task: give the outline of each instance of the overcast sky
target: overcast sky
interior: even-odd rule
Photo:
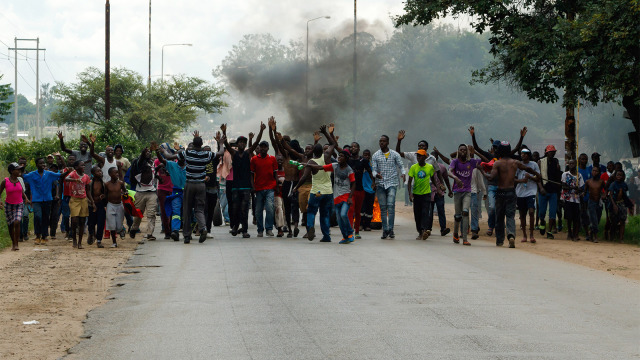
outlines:
[[[284,40],[305,40],[306,20],[328,14],[332,19],[321,19],[311,23],[309,31],[318,35],[344,26],[353,19],[353,1],[341,0],[326,0],[319,2],[292,0],[238,0],[232,1],[172,0],[152,0],[152,77],[159,77],[161,72],[161,49],[163,44],[178,43],[192,43],[193,47],[165,47],[164,74],[184,74],[212,80],[211,70],[218,65],[231,48],[244,34],[269,32]],[[104,0],[6,0],[0,13],[0,73],[5,75],[1,82],[14,84],[13,53],[6,49],[14,46],[14,38],[40,38],[40,46],[46,49],[46,61],[40,61],[40,83],[59,81],[73,82],[77,73],[90,66],[104,69]],[[148,76],[148,0],[112,0],[111,5],[111,67],[126,67]],[[359,0],[358,5],[358,19],[380,21],[392,30],[389,16],[402,14],[402,0]],[[31,100],[35,99],[35,51],[27,52],[19,52],[18,70],[23,77],[18,76],[18,90]],[[35,42],[20,42],[18,47],[35,47]]]

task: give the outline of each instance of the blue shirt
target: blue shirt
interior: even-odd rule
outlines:
[[[586,181],[592,178],[591,173],[591,172],[587,166],[585,169],[580,169],[582,168],[578,167],[578,171],[579,173],[582,177],[585,183],[586,183]],[[587,202],[589,197],[589,193],[587,191],[583,198],[584,201]]]
[[[23,176],[23,178],[30,186],[31,193],[32,197],[31,202],[44,202],[53,200],[52,193],[52,187],[55,181],[57,181],[60,177],[61,173],[52,172],[44,169],[42,176],[40,175],[38,171],[33,171]]]
[[[180,167],[177,162],[167,161],[166,164],[166,168],[171,178],[174,188],[184,189],[186,182],[186,167]]]

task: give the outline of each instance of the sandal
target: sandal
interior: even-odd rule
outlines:
[[[530,239],[530,243],[536,243],[536,239],[532,237]]]
[[[453,242],[457,244],[460,242],[459,238],[457,234],[454,234],[453,238]]]

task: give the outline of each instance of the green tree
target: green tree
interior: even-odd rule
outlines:
[[[562,91],[562,104],[567,110],[567,120],[573,115],[573,109],[580,101],[595,105],[601,101],[615,101],[623,103],[631,114],[637,114],[640,107],[640,77],[638,41],[640,37],[640,7],[636,0],[587,0],[579,2],[567,0],[549,2],[534,0],[475,1],[467,0],[407,0],[405,4],[405,14],[395,19],[397,26],[405,24],[426,25],[436,19],[450,15],[457,16],[465,14],[473,17],[472,27],[479,33],[489,32],[490,53],[494,58],[488,65],[473,72],[474,80],[483,83],[502,81],[526,93],[529,98],[544,102],[555,102],[561,99],[558,91]],[[568,137],[576,132],[568,121],[566,132]],[[570,140],[567,150],[575,150],[575,143]],[[635,119],[636,129],[640,130]]]
[[[13,92],[9,84],[0,84],[0,121],[4,121],[6,115],[9,115],[12,106],[12,102],[9,102],[9,99]],[[0,74],[0,80],[4,77]]]
[[[182,76],[176,76],[165,82],[154,82],[149,89],[141,75],[123,68],[117,68],[111,72],[111,117],[119,120],[118,125],[122,127],[123,133],[131,133],[139,140],[171,140],[176,133],[194,123],[199,109],[208,113],[220,113],[227,105],[222,99],[224,90],[198,78]],[[105,118],[104,81],[104,73],[96,68],[89,68],[78,75],[78,82],[71,84],[58,83],[51,91],[59,101],[51,115],[52,120],[59,125],[63,124],[101,129],[105,135],[112,126]]]

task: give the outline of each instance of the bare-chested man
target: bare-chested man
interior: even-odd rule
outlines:
[[[515,242],[516,226],[515,222],[516,204],[517,199],[515,189],[516,171],[523,170],[536,177],[540,177],[540,174],[531,168],[516,160],[511,158],[511,147],[509,143],[503,140],[497,148],[497,154],[500,159],[494,163],[491,173],[487,175],[488,180],[493,180],[497,178],[498,188],[496,194],[496,225],[495,229],[496,237],[496,245],[501,247],[504,243],[505,233],[505,216],[506,220],[507,236],[510,248],[515,248]]]
[[[122,195],[127,193],[124,182],[119,179],[119,172],[117,167],[113,167],[108,169],[110,180],[104,184],[105,186],[107,200],[106,215],[106,230],[109,230],[113,243],[111,247],[117,248],[116,235],[123,227],[124,209],[122,202]],[[97,247],[103,247],[99,242]]]

